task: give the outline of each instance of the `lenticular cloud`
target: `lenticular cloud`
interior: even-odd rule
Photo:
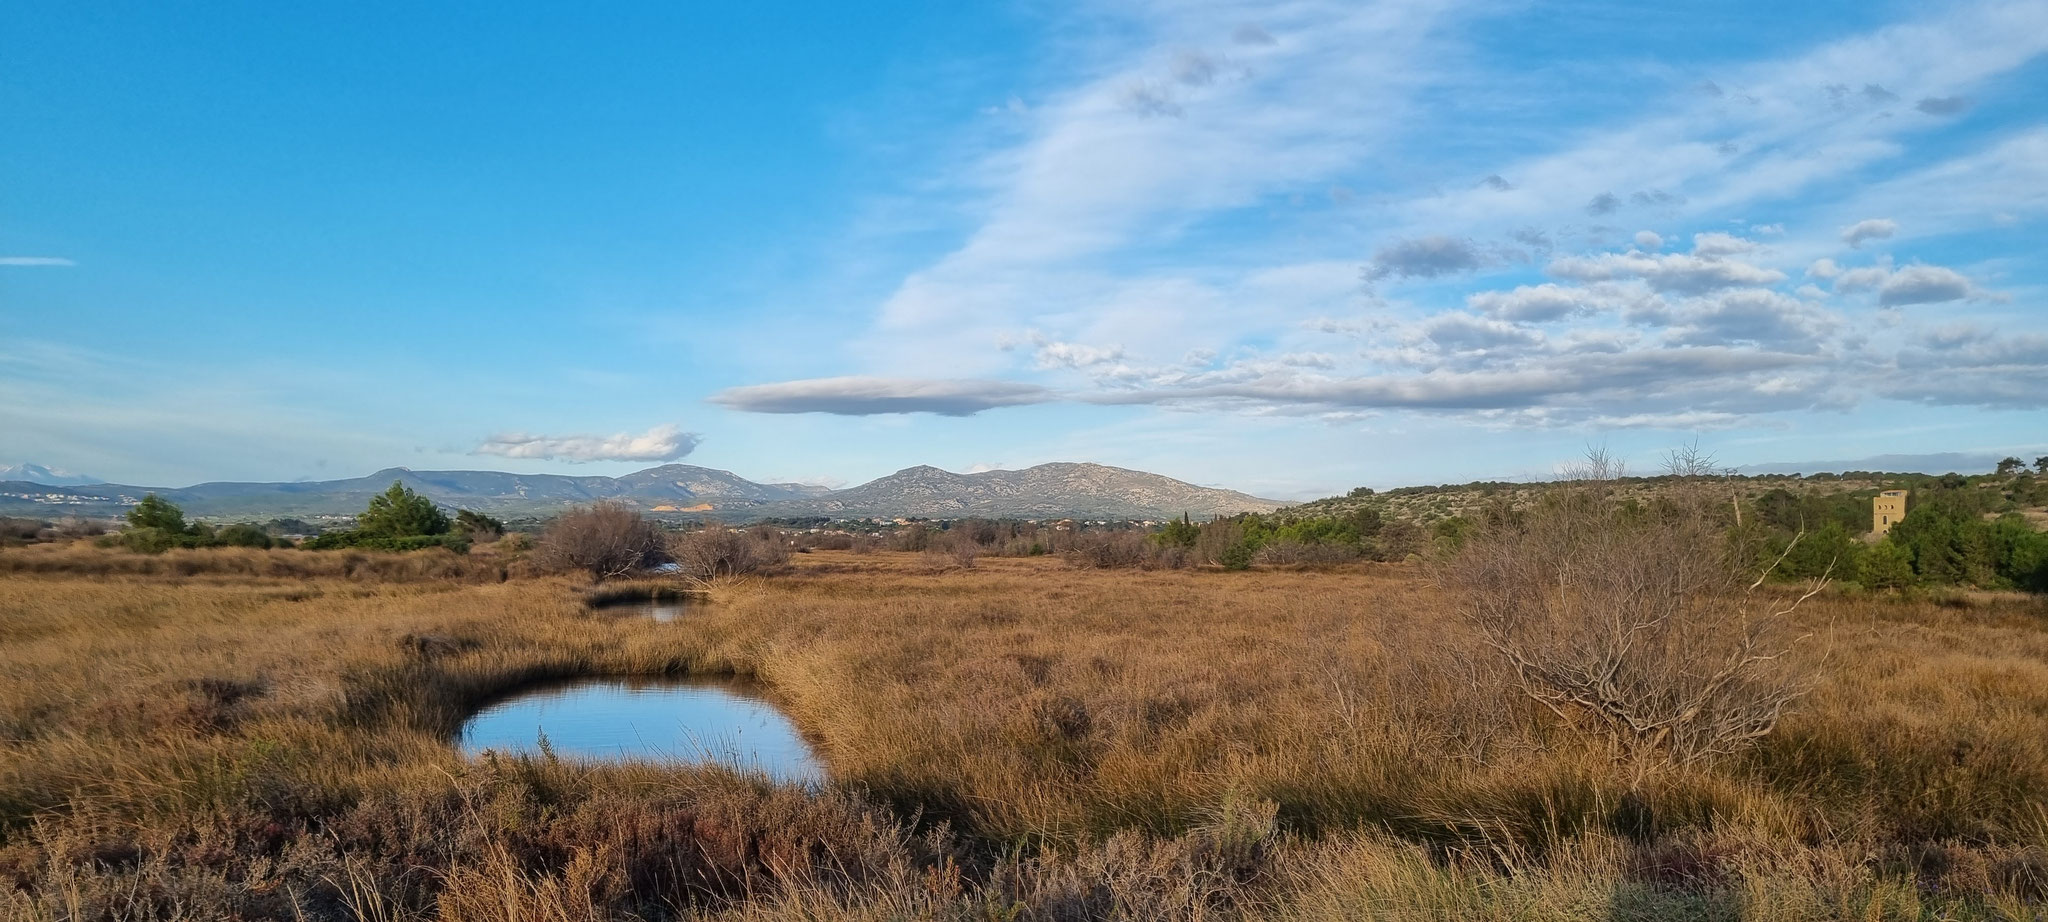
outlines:
[[[608,436],[588,435],[550,436],[511,432],[492,436],[477,447],[474,453],[512,458],[559,460],[575,462],[618,461],[673,461],[689,455],[701,441],[699,434],[684,432],[677,424],[658,425],[641,434],[620,433]]]

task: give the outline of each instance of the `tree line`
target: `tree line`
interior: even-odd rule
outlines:
[[[452,518],[430,500],[395,480],[388,490],[371,498],[353,528],[329,531],[307,538],[297,546],[308,550],[352,548],[399,551],[441,547],[464,553],[474,541],[494,540],[506,532],[502,521],[471,510],[460,510]],[[291,541],[258,524],[240,523],[217,526],[187,521],[182,508],[151,492],[126,513],[126,529],[100,539],[101,543],[145,553],[159,553],[176,548],[243,547],[263,549],[292,546]]]

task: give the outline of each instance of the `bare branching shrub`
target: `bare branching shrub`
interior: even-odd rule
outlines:
[[[1680,484],[1650,509],[1617,502],[1609,490],[1621,468],[1602,452],[1590,453],[1587,463],[1564,479],[1522,521],[1502,523],[1477,535],[1443,571],[1444,581],[1462,594],[1462,610],[1489,646],[1512,667],[1515,687],[1573,727],[1604,740],[1616,754],[1642,768],[1659,759],[1683,764],[1742,748],[1770,732],[1787,706],[1806,691],[1810,681],[1790,667],[1785,655],[1793,643],[1785,623],[1799,603],[1820,590],[1818,583],[1793,600],[1760,590],[1761,574],[1740,574],[1720,513],[1725,512],[1709,460],[1689,449],[1671,457]]]
[[[47,523],[34,519],[0,516],[0,539],[8,539],[20,541],[38,540],[39,534],[50,527]]]
[[[703,580],[756,573],[786,564],[790,554],[786,540],[779,530],[765,526],[739,531],[713,523],[697,530],[674,536],[669,543],[669,552],[686,577]]]
[[[617,503],[599,503],[589,507],[573,509],[559,516],[547,527],[535,549],[534,560],[541,567],[552,570],[579,570],[587,572],[597,581],[618,577],[666,562],[667,554],[661,531],[636,511]]]
[[[938,564],[972,568],[984,549],[972,531],[962,528],[955,528],[936,534],[928,541],[924,553],[927,558]]]
[[[1095,569],[1141,568],[1146,569],[1178,569],[1194,566],[1198,561],[1192,549],[1175,546],[1163,546],[1144,532],[1125,529],[1102,531],[1087,531],[1076,534],[1064,556],[1070,565],[1082,568]]]

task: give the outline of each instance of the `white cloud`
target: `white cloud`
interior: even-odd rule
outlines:
[[[1644,230],[1637,232],[1634,236],[1634,242],[1641,249],[1654,252],[1663,248],[1665,240],[1662,236],[1652,231]]]
[[[1832,279],[1840,275],[1842,271],[1836,262],[1832,259],[1824,257],[1816,260],[1810,264],[1805,273],[1806,277],[1824,279]]]
[[[1834,278],[1833,284],[1834,290],[1840,293],[1850,293],[1875,289],[1882,285],[1890,275],[1890,268],[1887,264],[1878,266],[1864,267],[1840,271]]]
[[[1542,283],[1537,285],[1522,285],[1510,290],[1483,290],[1467,296],[1466,304],[1468,308],[1498,319],[1520,322],[1545,322],[1627,308],[1636,305],[1653,296],[1639,286],[1598,285],[1586,287]]]
[[[1879,288],[1879,304],[1883,306],[1900,306],[1961,300],[1973,295],[1973,287],[1968,278],[1946,267],[1914,264],[1903,267],[1886,279]]]
[[[1721,232],[1705,232],[1694,235],[1694,255],[1709,258],[1721,257],[1750,252],[1758,248],[1754,241]]]
[[[0,266],[29,267],[71,267],[76,266],[75,261],[66,258],[56,257],[26,256],[0,256]]]
[[[1842,229],[1841,238],[1846,245],[1855,248],[1869,240],[1890,238],[1898,231],[1898,224],[1890,219],[1865,219]]]
[[[641,434],[621,433],[607,436],[587,435],[552,436],[510,432],[491,436],[476,447],[472,453],[512,458],[556,460],[575,462],[614,461],[675,461],[690,454],[701,441],[700,435],[683,431],[679,426],[670,424],[656,426]]]
[[[1476,270],[1484,264],[1484,259],[1471,241],[1442,235],[1432,235],[1408,239],[1398,240],[1380,249],[1374,254],[1368,276],[1375,279],[1391,277],[1408,278],[1432,278]]]
[[[1682,254],[1646,254],[1631,252],[1602,254],[1590,257],[1568,257],[1551,262],[1547,270],[1554,276],[1580,281],[1598,281],[1641,277],[1657,290],[1693,293],[1725,287],[1775,284],[1787,279],[1783,272],[1733,260]]]
[[[1126,356],[1122,346],[1098,347],[1069,342],[1051,341],[1040,338],[1035,356],[1038,367],[1043,369],[1060,368],[1082,368],[1106,364],[1122,360]]]
[[[1541,341],[1541,337],[1532,331],[1514,324],[1457,313],[1438,314],[1424,325],[1423,332],[1432,343],[1451,351],[1482,351],[1506,348],[1532,346]]]
[[[1683,326],[1673,331],[1675,342],[1685,345],[1733,345],[1746,343],[1778,351],[1805,353],[1817,351],[1825,338],[1841,326],[1840,318],[1826,310],[1768,289],[1737,289],[1687,303],[1676,315]]]

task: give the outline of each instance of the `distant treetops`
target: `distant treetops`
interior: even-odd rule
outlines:
[[[122,546],[143,553],[159,553],[173,548],[227,546],[269,548],[280,542],[261,527],[247,524],[234,524],[217,528],[197,523],[187,523],[179,507],[151,492],[126,514],[128,528],[118,534],[105,536],[98,542],[106,546]]]
[[[390,488],[370,499],[364,512],[357,517],[357,528],[328,532],[306,541],[303,546],[309,549],[358,548],[378,550],[401,551],[444,546],[465,553],[473,539],[469,533],[454,533],[451,519],[431,501],[397,480]]]
[[[304,541],[300,546],[312,550],[347,548],[399,551],[441,546],[463,553],[476,540],[490,541],[504,534],[504,523],[484,514],[461,509],[453,520],[430,500],[396,480],[389,489],[370,499],[355,528],[324,533]],[[151,492],[126,513],[128,529],[101,542],[151,554],[178,547],[240,546],[266,548],[290,544],[256,525],[238,524],[216,527],[187,523],[181,508]]]

